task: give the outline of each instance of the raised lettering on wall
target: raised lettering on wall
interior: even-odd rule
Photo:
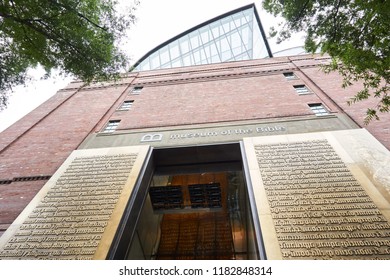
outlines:
[[[0,251],[0,259],[92,259],[95,253],[111,215],[134,164],[138,154],[120,154],[116,155],[104,155],[98,156],[76,157],[31,213],[27,217],[19,228]]]
[[[390,225],[333,148],[325,139],[289,143],[254,145],[259,167],[282,255],[283,259],[390,259]]]

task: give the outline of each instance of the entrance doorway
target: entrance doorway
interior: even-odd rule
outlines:
[[[259,249],[252,215],[250,193],[246,184],[240,144],[232,144],[164,149],[155,149],[151,158],[151,163],[153,170],[147,181],[144,175],[144,192],[138,191],[143,194],[143,202],[140,206],[136,220],[126,222],[128,230],[132,237],[127,244],[120,245],[124,255],[120,258],[131,259],[241,259],[259,259]],[[126,230],[121,234],[126,237]],[[125,252],[122,246],[127,246]]]

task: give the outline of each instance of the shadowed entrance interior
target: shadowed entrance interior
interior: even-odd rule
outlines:
[[[145,187],[143,203],[137,215],[132,215],[137,218],[125,224],[132,237],[126,250],[125,259],[258,259],[259,255],[246,182],[243,170],[243,165],[240,144],[230,144],[163,149],[153,151],[153,172]],[[126,231],[121,235],[126,237]],[[135,213],[133,209],[130,213]]]
[[[154,208],[164,208],[170,212],[163,215],[161,222],[161,235],[159,245],[157,250],[156,259],[235,259],[235,252],[231,227],[232,229],[231,221],[229,217],[227,193],[228,193],[228,173],[225,172],[221,173],[210,173],[183,175],[173,176],[167,188],[169,191],[169,186],[179,186],[181,195],[176,200],[177,204],[168,204],[155,206],[152,201]],[[159,203],[165,201],[160,192],[160,199],[151,199]],[[149,192],[153,191],[156,187],[151,187]]]

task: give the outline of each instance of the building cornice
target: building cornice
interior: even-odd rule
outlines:
[[[264,59],[249,61],[229,62],[212,65],[210,70],[210,65],[205,65],[159,70],[155,70],[139,72],[134,72],[126,74],[120,79],[114,82],[94,83],[87,85],[83,85],[81,90],[92,90],[125,86],[132,82],[136,86],[140,85],[145,86],[152,86],[171,85],[181,83],[193,83],[227,79],[238,78],[246,78],[259,76],[274,75],[289,71],[295,71],[299,68],[314,68],[324,64],[324,60],[329,61],[329,56],[311,55],[297,56],[276,58]],[[308,61],[310,63],[297,66],[292,63],[296,61]],[[62,90],[73,90],[76,89],[70,86]]]

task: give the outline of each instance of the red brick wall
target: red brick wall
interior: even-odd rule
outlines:
[[[22,176],[52,175],[57,169],[73,150],[76,149],[85,138],[92,130],[121,94],[125,88],[124,86],[113,88],[106,88],[94,90],[83,90],[74,95],[54,110],[50,112],[34,126],[2,151],[0,155],[0,179],[6,179]],[[18,123],[8,129],[7,133],[11,134],[13,129],[18,130]],[[54,99],[59,98],[56,95]]]
[[[60,106],[60,104],[73,95],[77,91],[73,90],[69,90],[65,91],[60,91],[52,98],[51,98],[41,105],[39,106],[10,127],[2,132],[1,131],[0,147],[0,151],[2,150],[13,141],[23,134],[24,132],[28,130],[38,122],[49,114],[49,112]]]
[[[307,104],[312,103],[325,103],[316,95],[317,91],[315,87],[310,88],[316,93],[307,95],[298,95],[292,85],[305,84],[304,80],[300,79],[290,81],[286,80],[281,69],[292,70],[293,66],[286,61],[270,64],[268,59],[268,64],[262,64],[244,68],[239,67],[225,68],[209,73],[205,72],[208,66],[198,67],[190,75],[186,73],[174,76],[164,76],[162,71],[158,73],[161,75],[149,76],[142,74],[134,82],[144,86],[140,95],[128,95],[127,100],[134,100],[133,107],[128,111],[115,112],[110,119],[121,119],[119,129],[127,129],[209,123],[218,122],[272,118],[294,116],[311,115],[313,114]],[[330,102],[325,102],[332,112],[337,112],[337,107]]]
[[[341,107],[343,111],[353,119],[360,127],[365,128],[381,142],[386,147],[390,150],[390,113],[383,113],[379,114],[380,120],[378,121],[374,119],[367,125],[364,124],[364,120],[367,108],[374,108],[378,102],[378,99],[371,98],[368,100],[350,105],[346,102],[351,98],[361,89],[361,85],[355,84],[344,89],[341,87],[342,83],[341,77],[335,72],[327,75],[315,68],[307,68],[303,70],[325,93]]]

